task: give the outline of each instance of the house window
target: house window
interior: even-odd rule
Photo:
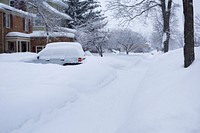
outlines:
[[[61,12],[63,12],[63,9],[59,6],[57,6],[57,10]]]
[[[40,26],[44,26],[43,20],[41,15],[37,14],[36,13],[36,17],[34,19],[34,25],[35,27]]]
[[[44,50],[45,46],[36,46],[36,53],[39,53],[43,48]]]
[[[5,14],[6,16],[6,28],[10,28],[10,14]]]
[[[29,29],[29,19],[27,18],[25,18],[25,21],[24,28],[27,33]]]
[[[15,7],[15,5],[14,0],[9,0],[9,4],[11,7]]]

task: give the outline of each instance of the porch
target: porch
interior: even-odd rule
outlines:
[[[24,36],[12,36],[9,32],[6,36],[5,41],[5,52],[9,53],[18,52],[31,52],[30,39],[31,38],[26,36],[28,35],[24,33],[21,33],[26,35]]]

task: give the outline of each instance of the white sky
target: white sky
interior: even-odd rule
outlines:
[[[152,31],[152,27],[150,23],[149,25],[144,25],[143,22],[141,22],[137,21],[133,23],[128,27],[135,31],[140,32],[144,34],[148,34]],[[112,13],[110,12],[105,12],[105,14],[108,18],[109,22],[108,25],[109,28],[117,28],[122,26],[119,26],[119,21],[117,19],[113,18]],[[182,0],[174,0],[175,2],[180,4],[181,6],[179,10],[177,11],[177,15],[179,18],[179,22],[180,30],[183,30],[183,19],[184,21],[183,15],[182,4]],[[194,4],[194,9],[196,15],[196,13],[200,14],[200,0],[193,0]],[[106,2],[108,0],[99,0],[102,6],[103,10],[107,9],[105,8]]]

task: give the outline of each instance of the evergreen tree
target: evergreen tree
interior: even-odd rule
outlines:
[[[82,44],[84,49],[87,50],[98,52],[100,56],[103,56],[103,52],[106,44],[108,34],[107,33],[107,29],[106,31],[105,27],[107,23],[105,20],[106,16],[105,18],[103,14],[102,15],[102,11],[98,9],[100,7],[100,3],[98,1],[94,0],[69,0],[67,3],[69,7],[68,8],[66,11],[66,12],[73,20],[70,24],[69,22],[69,27],[76,29],[77,31],[76,37],[78,41]]]
[[[68,0],[67,3],[68,7],[66,11],[65,10],[66,14],[67,14],[74,20],[69,22],[68,23],[70,28],[76,28],[74,27],[79,26],[87,23],[87,21],[91,21],[91,19],[96,18],[103,18],[101,14],[101,11],[97,10],[96,10],[99,6],[100,8],[99,2],[98,2],[94,0]]]

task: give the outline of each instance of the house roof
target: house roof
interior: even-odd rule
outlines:
[[[9,13],[20,16],[36,17],[36,15],[31,13],[20,10],[15,8],[2,3],[0,3],[0,10],[2,10]]]
[[[59,6],[67,8],[69,6],[60,0],[49,0],[49,2],[59,5]]]
[[[36,37],[46,37],[47,35],[45,31],[33,31],[33,33],[29,34],[18,32],[10,32],[5,36],[8,37],[23,37],[27,38]],[[49,35],[51,37],[66,37],[73,38],[76,36],[72,33],[60,32],[50,32]]]
[[[49,36],[52,37],[66,37],[73,38],[76,36],[72,33],[62,32],[49,32]],[[34,32],[29,35],[32,37],[46,37],[47,35],[48,34],[44,31],[32,31]]]
[[[19,32],[10,32],[8,33],[7,33],[6,37],[21,37],[30,38],[31,37],[30,34],[23,33]]]
[[[51,10],[51,12],[56,14],[63,18],[68,20],[72,20],[72,18],[68,15],[57,10],[51,6],[46,2],[42,2],[43,6],[47,8],[47,10],[48,8],[50,12]]]

